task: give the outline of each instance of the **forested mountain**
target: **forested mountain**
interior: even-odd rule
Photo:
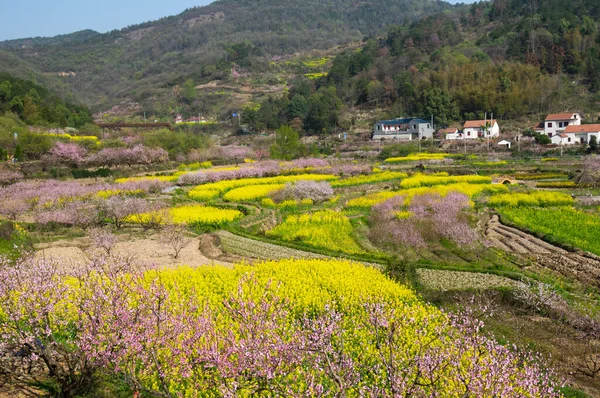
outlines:
[[[55,126],[58,127],[72,127],[79,128],[92,121],[90,111],[86,108],[82,106],[77,106],[66,102],[55,95],[45,88],[30,81],[17,78],[5,73],[0,73],[0,116],[7,112],[12,112],[28,124]]]
[[[496,0],[431,15],[407,25],[390,27],[387,34],[367,42],[361,49],[344,51],[334,59],[328,74],[315,82],[303,82],[291,88],[289,94],[246,110],[247,122],[257,128],[275,128],[280,124],[295,123],[310,132],[330,131],[340,126],[339,110],[343,107],[363,107],[387,111],[387,116],[412,115],[424,117],[435,116],[438,125],[456,124],[464,119],[483,118],[485,111],[500,119],[536,120],[546,112],[576,110],[584,112],[588,122],[597,120],[600,85],[600,35],[598,31],[600,4],[597,0]],[[329,106],[323,106],[322,98],[328,98]],[[350,128],[351,118],[341,127]]]
[[[482,117],[484,112],[493,112],[498,119],[535,118],[544,112],[572,109],[585,112],[593,119],[600,88],[600,5],[597,0],[501,0],[454,6],[439,1],[395,0],[354,1],[220,0],[208,6],[189,9],[182,14],[104,34],[84,31],[49,39],[37,38],[0,42],[0,69],[40,82],[62,96],[72,93],[73,97],[98,110],[105,110],[127,98],[141,103],[136,112],[146,111],[167,119],[176,113],[195,115],[200,113],[225,116],[245,105],[244,120],[255,129],[274,128],[290,122],[311,132],[327,131],[352,122],[339,116],[340,110],[358,106],[387,111],[389,116],[434,114],[442,126],[465,118]]]
[[[404,24],[425,15],[451,8],[450,4],[437,0],[373,0],[369,1],[331,0],[308,0],[300,2],[292,0],[221,0],[206,6],[186,10],[182,14],[104,34],[86,31],[49,39],[34,39],[14,40],[0,43],[0,48],[24,61],[40,75],[62,75],[67,86],[75,95],[89,105],[105,106],[114,104],[116,100],[131,97],[142,100],[153,97],[160,88],[169,88],[188,79],[200,83],[229,76],[233,67],[253,72],[268,69],[271,56],[289,54],[310,49],[324,49],[362,39],[366,36],[384,33],[390,25]],[[14,63],[0,64],[0,68],[17,76],[30,78],[31,74],[23,76],[23,69]]]

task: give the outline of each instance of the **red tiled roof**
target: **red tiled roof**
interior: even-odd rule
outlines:
[[[552,121],[569,120],[573,119],[573,116],[577,113],[573,112],[575,113],[566,113],[550,114],[546,117],[545,121]]]
[[[573,125],[567,126],[565,130],[563,131],[566,133],[596,133],[600,132],[600,124],[589,124],[587,125]]]
[[[486,125],[486,120],[473,120],[471,121],[466,121],[463,127],[466,128],[479,128]],[[498,120],[487,120],[488,124],[489,122],[491,127],[496,124]]]
[[[457,128],[445,128],[447,129],[442,129],[441,131],[442,133],[453,134],[459,131],[458,130]]]
[[[533,129],[536,130],[544,130],[544,122],[541,122],[533,126]]]

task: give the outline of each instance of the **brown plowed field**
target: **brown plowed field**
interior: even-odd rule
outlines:
[[[489,243],[493,246],[533,262],[538,266],[549,269],[584,283],[600,287],[600,260],[595,256],[585,253],[573,253],[553,245],[517,229],[501,224],[497,215],[493,215],[487,225],[486,236]]]

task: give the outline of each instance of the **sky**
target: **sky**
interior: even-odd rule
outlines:
[[[91,29],[102,33],[180,13],[190,7],[209,4],[211,0],[89,0],[0,0],[0,41],[21,38],[25,38],[41,36],[46,37],[71,33],[82,30]],[[462,0],[468,3],[474,0]],[[450,0],[452,4],[458,0]]]
[[[209,4],[210,0],[72,0],[0,0],[0,41],[5,40],[42,36],[46,37],[71,33],[82,30],[91,29],[102,33],[116,29],[181,13],[187,8]]]

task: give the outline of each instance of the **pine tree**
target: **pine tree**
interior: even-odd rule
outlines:
[[[17,161],[21,161],[22,159],[22,150],[20,145],[17,145],[15,149],[14,156],[13,158],[17,160]]]

